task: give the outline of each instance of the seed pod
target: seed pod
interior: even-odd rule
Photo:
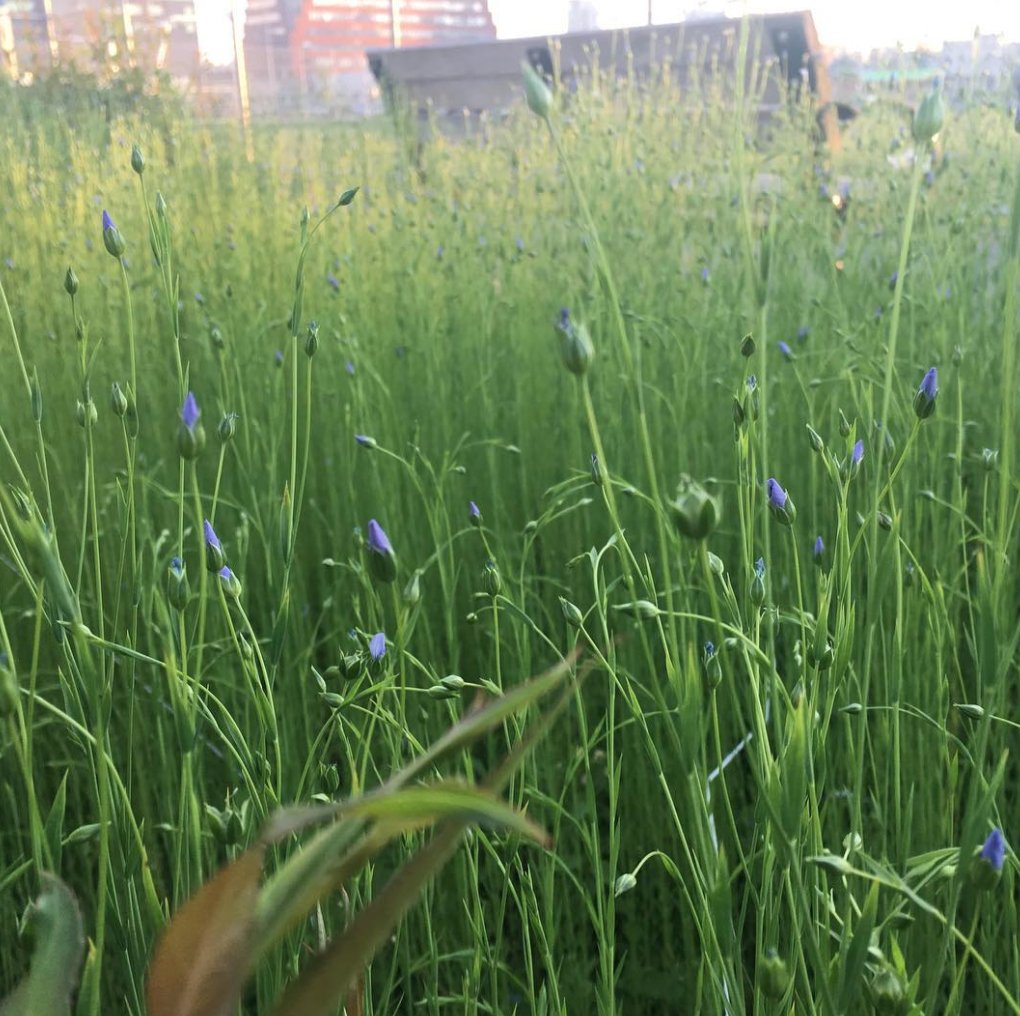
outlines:
[[[458,692],[464,688],[466,684],[463,678],[455,674],[451,674],[441,679],[441,684],[451,691]]]

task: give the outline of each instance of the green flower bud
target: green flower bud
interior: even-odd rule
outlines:
[[[221,443],[225,444],[231,441],[234,437],[236,433],[236,422],[239,417],[237,413],[232,412],[230,413],[225,413],[217,428],[217,435]]]
[[[441,684],[448,689],[455,692],[461,691],[466,685],[465,679],[455,674],[451,674],[441,679]]]
[[[583,622],[583,615],[580,609],[570,601],[561,596],[559,602],[564,619],[570,625],[574,627],[580,627]]]
[[[228,846],[228,825],[226,815],[214,806],[208,803],[204,806],[208,828],[215,841],[222,846]]]
[[[824,449],[824,442],[820,435],[808,424],[807,429],[809,438],[809,442],[813,451],[820,454]]]
[[[95,404],[90,398],[83,402],[78,400],[76,411],[76,419],[79,426],[83,428],[87,428],[95,425],[97,421],[98,415]]]
[[[785,963],[775,950],[769,948],[759,960],[759,968],[762,991],[768,998],[778,1001],[784,997],[789,987],[791,980],[791,976]]]
[[[637,884],[637,877],[632,873],[628,872],[618,876],[614,889],[614,895],[617,897],[634,889]]]
[[[458,693],[454,690],[449,689],[442,684],[436,684],[428,688],[426,693],[431,698],[435,700],[446,700],[458,697]]]
[[[653,603],[647,600],[640,600],[632,602],[613,605],[612,609],[619,612],[640,620],[650,620],[661,616],[664,612]]]
[[[104,244],[109,254],[119,260],[124,254],[126,247],[125,243],[118,229],[109,216],[104,210],[103,217],[103,227],[102,232]]]
[[[77,276],[72,267],[68,266],[64,280],[64,287],[69,296],[73,297],[77,294],[79,287],[79,281]]]
[[[851,432],[851,426],[841,408],[839,411],[839,434],[845,439],[849,437]]]
[[[412,606],[418,603],[421,599],[420,580],[421,573],[420,570],[415,570],[405,587],[403,593],[403,598],[405,603]]]
[[[176,557],[171,560],[168,570],[167,591],[168,600],[176,610],[183,611],[189,602],[191,591],[186,572],[186,565],[180,558]]]
[[[745,424],[746,416],[744,405],[742,401],[734,397],[732,404],[732,412],[734,424],[737,428],[741,428]]]
[[[703,540],[716,528],[720,515],[720,505],[718,499],[710,494],[699,484],[685,476],[678,487],[677,496],[670,506],[675,525],[682,535],[695,540]]]
[[[314,356],[318,348],[319,342],[319,327],[315,321],[311,321],[308,326],[304,346],[304,351],[309,360]]]
[[[578,376],[582,376],[587,373],[594,360],[595,352],[590,336],[586,327],[583,323],[574,324],[568,321],[565,326],[559,326],[562,334],[561,352],[564,364],[570,372]]]
[[[756,347],[755,342],[751,333],[747,333],[742,340],[740,348],[741,355],[746,359],[750,358],[754,354]]]
[[[931,91],[923,98],[914,115],[912,129],[913,139],[919,144],[930,144],[934,136],[941,130],[944,120],[944,107],[940,82],[936,82]]]
[[[132,148],[131,153],[131,166],[135,173],[140,176],[143,174],[145,167],[145,160],[142,151],[136,143]]]
[[[840,713],[852,716],[860,715],[863,711],[863,707],[861,703],[856,702],[850,703],[838,709]]]
[[[542,77],[528,61],[521,61],[521,67],[523,78],[526,101],[532,112],[544,119],[548,119],[553,103],[553,96],[548,86]]]
[[[904,987],[901,978],[892,970],[886,967],[869,983],[868,990],[873,1005],[880,1016],[902,1016],[908,1011],[908,1004],[905,995]]]
[[[465,615],[465,622],[470,625],[478,624],[478,615],[473,611]]]
[[[985,472],[990,472],[994,471],[997,465],[998,455],[998,450],[993,450],[985,447],[982,452],[982,464]]]
[[[878,511],[877,518],[878,524],[880,528],[887,532],[892,530],[892,519],[886,512]]]
[[[985,715],[985,710],[981,705],[973,703],[958,703],[955,708],[961,713],[969,718],[976,720],[982,719]]]
[[[486,562],[483,577],[486,590],[490,596],[495,597],[501,592],[501,579],[499,571],[495,563],[491,560]]]
[[[128,408],[128,399],[116,381],[112,386],[111,397],[111,408],[113,413],[117,418],[122,419],[126,413]]]
[[[336,794],[340,783],[340,777],[338,767],[334,764],[327,764],[320,761],[319,766],[320,781],[324,793],[331,797]]]
[[[591,473],[592,481],[597,487],[602,487],[604,482],[603,474],[600,462],[596,454],[592,453],[591,458]]]

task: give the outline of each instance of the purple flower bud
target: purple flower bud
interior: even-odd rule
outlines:
[[[821,535],[817,535],[813,548],[813,553],[816,558],[820,558],[824,553],[825,549],[823,540]]]
[[[176,556],[171,559],[170,568],[176,577],[183,575],[183,563],[181,557]]]
[[[219,573],[220,577],[228,581],[233,578],[233,574],[229,566],[224,565]]]
[[[710,278],[710,271],[708,266],[703,266],[701,273],[701,278],[704,283],[708,283]]]
[[[197,423],[200,416],[200,411],[195,397],[193,393],[189,392],[183,404],[181,411],[181,419],[184,425],[189,431],[193,431]]]
[[[852,450],[851,461],[854,466],[859,466],[864,456],[864,449],[863,440],[858,439]]]
[[[339,291],[340,285],[338,278],[332,273],[326,273],[326,280],[333,289],[335,291]]]
[[[377,662],[385,655],[387,648],[386,636],[382,631],[372,636],[369,647],[370,654],[372,659]]]
[[[348,374],[352,376],[355,374],[355,366],[351,360],[345,360],[345,368]]]
[[[916,394],[913,401],[913,408],[918,418],[923,420],[930,416],[934,410],[938,392],[937,371],[935,367],[931,367],[926,373]]]
[[[222,551],[222,546],[210,522],[207,518],[204,522],[204,533],[206,545],[218,551]]]
[[[282,351],[278,350],[274,353],[274,361],[277,367],[282,366],[283,360],[283,355]]]
[[[766,569],[764,559],[760,557],[756,561],[754,566],[755,574],[758,578],[763,578]]]
[[[116,227],[107,210],[104,209],[102,215],[102,228],[104,232],[109,229],[115,229]]]
[[[359,435],[355,434],[355,441],[364,447],[371,448],[377,447],[377,443],[375,439],[368,435]]]
[[[1005,863],[1006,846],[1003,835],[1000,829],[996,826],[988,835],[979,853],[979,858],[989,864],[996,873],[1000,873]]]
[[[444,247],[442,245],[438,245],[436,249],[436,259],[442,259],[445,251]]]
[[[389,540],[382,528],[375,519],[371,519],[368,524],[368,544],[369,550],[379,554],[388,555],[392,555],[393,551]]]
[[[525,245],[522,237],[517,237],[516,241],[516,245],[518,252],[524,253]]]
[[[898,270],[894,270],[889,279],[889,284],[890,288],[894,288],[898,280]]]
[[[775,478],[769,478],[766,485],[769,504],[776,509],[783,509],[787,501],[787,494]]]
[[[793,353],[790,346],[784,341],[778,341],[778,346],[780,353],[790,362],[793,358]]]
[[[809,334],[809,327],[805,325],[799,328],[796,334],[796,338],[800,341],[805,341]]]
[[[478,505],[474,501],[469,501],[469,516],[474,519],[478,519],[482,516]]]
[[[925,182],[927,186],[932,186],[934,178],[932,170],[928,170],[925,175]]]

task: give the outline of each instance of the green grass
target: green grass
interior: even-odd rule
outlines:
[[[7,658],[0,727],[0,994],[15,984],[31,955],[18,921],[44,870],[59,873],[78,894],[90,942],[79,1011],[142,1014],[146,962],[166,916],[249,841],[273,807],[370,789],[437,739],[481,689],[511,688],[578,647],[596,669],[511,786],[510,797],[555,837],[551,851],[494,830],[475,832],[369,968],[366,1013],[719,1013],[1020,1012],[1016,858],[989,891],[979,891],[970,858],[994,826],[1016,830],[1018,617],[1016,415],[1017,187],[1020,140],[998,108],[956,110],[938,138],[931,177],[889,163],[912,143],[897,102],[875,102],[848,130],[840,153],[817,146],[809,110],[795,106],[760,134],[748,98],[733,108],[713,82],[692,82],[681,105],[666,86],[605,79],[554,117],[555,133],[526,113],[415,149],[375,128],[257,128],[253,165],[230,130],[188,122],[160,131],[113,121],[101,146],[54,111],[12,117],[0,131],[0,646]],[[244,1012],[267,1012],[283,987],[422,840],[407,836],[260,968]],[[701,543],[681,536],[668,503],[685,475],[719,500],[719,523]],[[562,305],[589,330],[596,358],[580,378],[564,369],[556,323]],[[206,568],[202,520],[212,518],[242,592],[235,602]],[[374,580],[364,544],[370,518],[384,526],[399,560],[395,583]],[[199,402],[207,441],[196,460],[178,455],[179,410],[188,390]],[[484,775],[518,731],[512,720],[502,736],[459,760],[469,777]],[[935,414],[918,421],[911,402],[931,365],[940,372]],[[797,507],[789,527],[766,508],[765,479],[775,476]],[[315,232],[299,274],[304,205],[312,228],[352,186],[362,189]],[[105,250],[99,221],[107,208],[126,242],[124,268]],[[178,611],[168,566],[181,555],[192,594]],[[865,443],[860,473],[840,470],[857,438]],[[133,406],[119,418],[109,396],[116,381]],[[891,985],[914,1001],[893,1008],[877,997]],[[367,640],[382,630],[389,650],[373,664]],[[845,219],[826,197],[851,182]],[[62,285],[69,264],[81,283],[73,303]],[[309,320],[320,327],[314,358],[304,353]],[[135,141],[147,156],[143,178],[129,164]],[[235,436],[223,443],[216,427],[237,412]]]

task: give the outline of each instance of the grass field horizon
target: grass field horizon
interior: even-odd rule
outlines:
[[[1015,831],[1020,583],[1017,577],[1017,297],[1020,290],[1020,139],[1002,102],[954,102],[930,131],[890,92],[846,126],[839,149],[818,141],[813,109],[794,100],[763,127],[752,95],[727,95],[717,80],[641,82],[606,72],[544,118],[526,109],[418,144],[390,126],[255,126],[252,163],[232,129],[189,119],[76,124],[20,97],[0,139],[0,747],[0,998],[25,976],[37,941],[22,918],[51,871],[76,895],[87,948],[73,1012],[156,1015],[144,994],[150,957],[168,919],[228,862],[264,849],[266,885],[307,847],[307,834],[267,836],[282,808],[351,800],[370,810],[405,778],[455,795],[412,814],[369,861],[262,952],[234,1013],[305,1012],[284,991],[384,893],[391,876],[461,819],[474,826],[380,946],[347,1002],[349,1014],[1020,1013]],[[432,750],[484,692],[498,704],[489,732],[438,761]],[[555,673],[567,699],[536,704],[529,678]]]

